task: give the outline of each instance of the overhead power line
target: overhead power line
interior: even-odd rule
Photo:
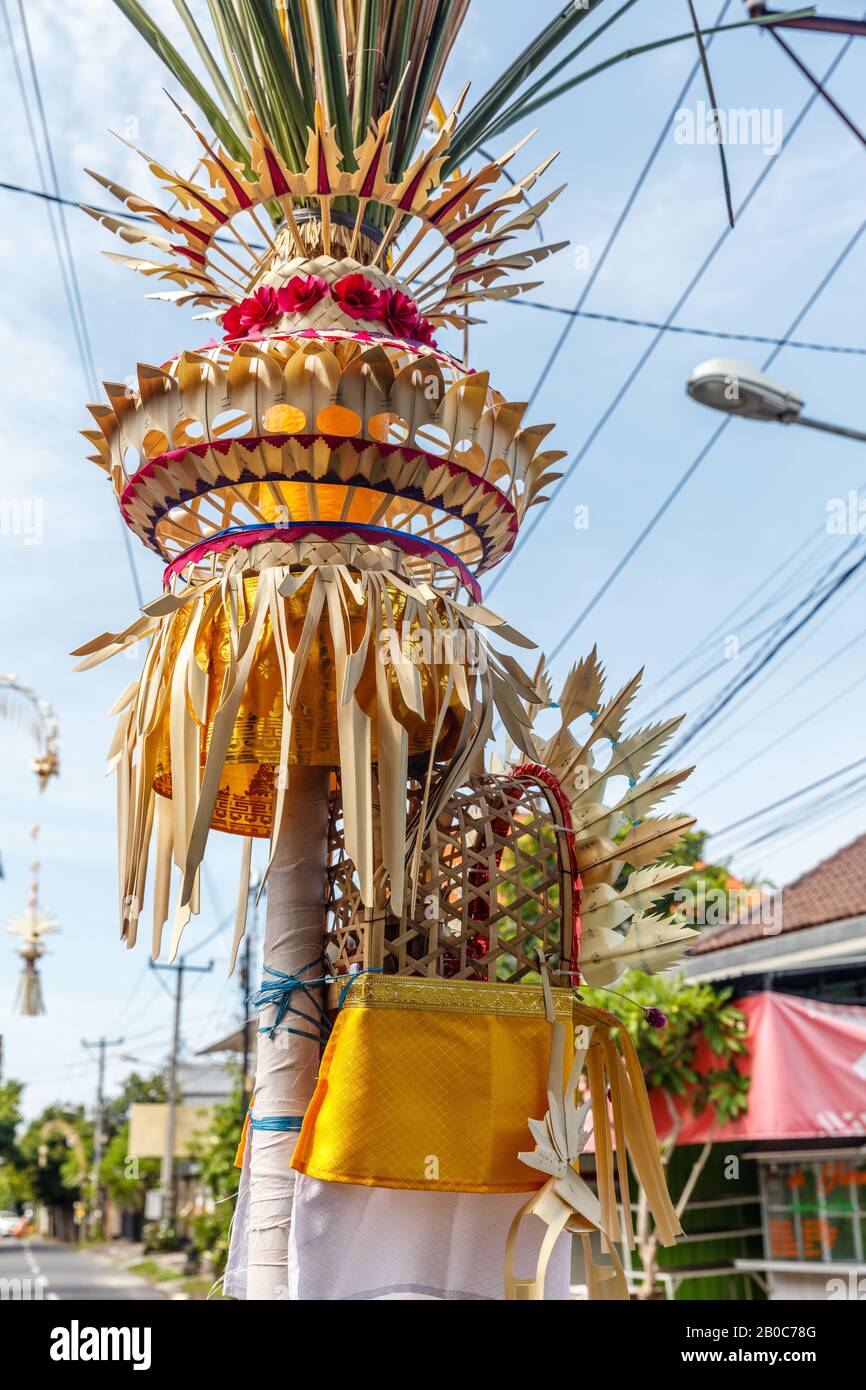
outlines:
[[[685,685],[662,699],[645,715],[642,705],[635,716],[641,723],[652,719],[657,712],[668,709],[690,689],[702,683],[723,668],[731,669],[731,665],[756,638],[745,644],[739,639],[764,615],[776,609],[804,582],[813,583],[819,572],[825,573],[825,566],[811,574],[805,552],[805,543],[800,543],[792,555],[763,580],[757,587],[675,663],[670,669],[662,673],[648,689],[646,694],[657,698],[662,688],[670,683],[675,675],[694,666],[721,646],[729,637],[736,636],[739,645],[735,656],[726,657],[723,663],[716,662],[703,670]],[[740,616],[750,601],[759,594],[796,558],[800,559],[799,572],[766,597],[759,607],[746,616]],[[826,529],[822,526],[820,530],[821,541],[826,542]],[[781,622],[783,617],[776,617],[774,624]],[[765,629],[757,636],[762,636],[771,629]]]
[[[675,334],[704,337],[713,339],[771,345],[781,345],[796,349],[847,355],[866,356],[866,347],[836,345],[792,339],[788,341],[770,336],[678,325],[606,313],[572,309],[523,298],[502,301],[511,307],[525,307],[571,317],[654,330]]]
[[[773,830],[754,837],[732,851],[726,852],[726,858],[739,858],[761,844],[784,837],[778,849],[787,850],[808,836],[813,839],[817,828],[824,829],[842,816],[850,817],[852,808],[862,802],[864,789],[866,785],[866,777],[859,776],[840,790],[840,794],[829,800],[819,811],[807,806]]]
[[[662,148],[670,127],[687,94],[689,89],[701,66],[699,60],[692,65],[652,148],[628,196],[581,293],[574,308],[574,316],[578,315],[592,290]],[[545,384],[550,371],[570,334],[573,324],[573,319],[564,327],[544,365],[528,400],[527,408],[531,407]],[[720,24],[730,6],[731,0],[724,0],[715,24]],[[706,44],[708,48],[712,42],[711,36]]]
[[[863,802],[866,789],[866,774],[860,773],[843,784],[799,806],[788,816],[783,817],[740,844],[725,852],[725,858],[740,857],[749,850],[786,836],[786,843],[792,842],[791,831],[799,831],[792,839],[801,839],[803,833],[814,832],[817,827],[837,818],[840,814],[850,812],[851,808]]]
[[[693,794],[706,797],[719,786],[729,782],[737,773],[759,761],[805,726],[810,725],[814,726],[814,721],[846,696],[866,682],[866,673],[862,673],[854,680],[762,747],[749,755],[732,768],[726,768],[725,773],[708,787]]]
[[[43,142],[53,196],[47,204],[53,244],[64,287],[77,352],[88,393],[95,399],[98,394],[98,380],[90,335],[65,213],[65,200],[61,197],[58,175],[38,72],[22,0],[18,0],[19,19]],[[6,0],[0,0],[5,28],[37,173],[43,185],[48,182],[31,107],[24,74],[19,58]],[[135,564],[128,530],[122,518],[118,517],[137,602],[141,607],[143,596]]]
[[[564,316],[646,329],[661,330],[668,333],[722,340],[773,345],[783,340],[766,335],[733,332],[711,328],[666,324],[659,321],[566,307],[521,297],[500,302],[511,307],[524,307]],[[81,203],[69,198],[59,197],[43,190],[30,188],[16,183],[0,180],[0,190],[42,200],[78,211],[83,211]],[[866,357],[866,347],[829,344],[792,339],[784,345],[795,349]],[[124,219],[146,222],[151,220],[145,215],[125,211]],[[116,210],[90,205],[97,212],[110,216],[116,216]],[[257,246],[250,242],[251,249],[265,250],[264,245]],[[217,236],[215,240],[230,240]]]
[[[822,673],[854,646],[866,638],[866,628],[862,628],[841,647],[833,651],[792,685],[782,692],[781,699],[787,700],[806,684]],[[701,753],[702,760],[708,759],[723,748],[727,748],[733,739],[753,726],[762,715],[778,709],[779,697],[759,711],[757,716],[753,715],[742,723],[726,733],[724,737]],[[777,664],[776,671],[784,664],[784,659]],[[851,597],[857,586],[848,593],[847,598]]]
[[[543,519],[551,510],[550,503],[559,495],[594,443],[609,422],[665,336],[666,326],[672,323],[701,281],[730,234],[732,229],[726,224],[708,253],[676,301],[660,328],[646,347],[572,459],[562,476],[548,493],[548,504],[522,532],[509,555],[502,561],[486,590],[487,598],[507,572],[517,555],[528,542]],[[817,91],[812,91],[787,131],[777,152],[768,159],[736,211],[736,217],[739,221],[789,146],[800,126],[819,98]],[[850,36],[842,45],[820,80],[825,83],[832,76],[854,41]],[[720,433],[720,428],[695,464],[696,468]],[[563,343],[566,335],[560,335]]]
[[[787,644],[785,652],[774,660],[754,682],[750,683],[741,699],[734,700],[721,715],[713,721],[713,728],[715,732],[752,697],[756,691],[768,684],[771,679],[777,679],[780,673],[802,647],[833,618],[838,619],[839,611],[866,587],[866,571],[848,586],[832,612],[825,610],[823,616],[813,619],[795,640]],[[825,661],[818,669],[814,668],[800,681],[785,689],[781,699],[787,697],[843,653],[850,644],[846,644]],[[703,760],[727,744],[734,734],[729,730],[720,741],[701,751],[700,756]],[[734,732],[741,730],[744,726],[740,725]]]
[[[761,818],[768,813],[792,802],[809,793],[866,764],[866,756],[842,767],[751,813],[717,831],[712,831],[706,836],[707,840],[721,838],[732,831]]]
[[[825,521],[807,535],[805,541],[798,541],[783,561],[773,569],[769,575],[763,576],[756,586],[725,615],[695,647],[685,653],[657,682],[658,687],[665,684],[681,670],[706,651],[721,635],[729,633],[734,622],[740,621],[740,614],[754,598],[761,596],[764,601],[753,618],[775,606],[790,588],[790,583],[767,597],[768,587],[790,566],[795,566],[798,578],[802,576],[808,548],[821,548],[826,540],[827,531]],[[858,490],[858,499],[866,490],[866,482]],[[747,627],[752,619],[745,622]]]
[[[690,680],[662,700],[647,713],[640,711],[639,719],[641,723],[649,722],[675,705],[695,688],[723,670],[731,670],[732,658],[724,655],[720,660],[701,670]],[[762,640],[779,631],[790,618],[792,610],[789,609],[747,640],[738,642],[737,658]],[[741,631],[745,631],[770,607],[776,607],[780,598],[794,585],[790,585],[773,603],[762,607],[740,623]],[[804,599],[795,607],[794,612],[808,600]],[[810,588],[809,595],[814,591]],[[826,575],[826,569],[821,573]]]
[[[695,458],[682,474],[670,492],[617,564],[551,652],[548,659],[552,661],[569,641],[583,621],[594,609],[645,542],[711,451],[734,417],[727,415]],[[864,219],[793,320],[788,331],[792,333],[819,299],[866,230],[866,221]],[[767,371],[783,349],[781,345],[774,348],[762,364],[761,370]]]
[[[825,565],[818,574],[811,577],[804,593],[769,625],[747,641],[740,644],[739,652],[743,653],[763,638],[767,638],[762,648],[749,661],[758,661],[771,646],[775,638],[785,634],[797,615],[827,589],[833,582],[834,573],[854,551],[859,543],[855,540],[842,551],[829,565]],[[652,720],[657,714],[666,711],[698,685],[723,668],[731,669],[732,661],[727,657],[701,672],[645,715],[641,715],[642,722]],[[706,710],[711,709],[720,696],[718,692],[710,697],[700,711],[693,717],[695,721],[701,718]],[[756,615],[742,623],[744,629],[750,626]],[[722,694],[737,680],[737,676],[723,689]],[[750,663],[745,670],[751,670]]]
[[[756,654],[745,671],[731,682],[705,713],[698,717],[671,751],[663,756],[656,765],[655,772],[670,763],[671,758],[680,756],[683,751],[755,678],[790,640],[809,623],[812,619],[866,563],[866,547],[861,547],[862,552],[848,567],[845,571],[821,592],[807,612],[770,644],[769,648]]]
[[[85,210],[84,205],[79,201],[40,189],[36,189],[8,181],[0,181],[0,190],[30,197],[61,207],[81,212]],[[152,218],[145,214],[140,214],[124,209],[123,220],[145,223],[152,223]],[[106,208],[98,205],[87,204],[88,209],[106,216],[116,217],[118,212],[117,208]],[[265,244],[250,240],[247,244],[252,251],[263,252],[268,249]],[[213,239],[216,243],[236,244],[234,238],[217,234]],[[178,202],[176,197],[172,203],[172,207]]]

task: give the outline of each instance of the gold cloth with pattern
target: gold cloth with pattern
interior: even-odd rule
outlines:
[[[365,974],[353,984],[339,1014],[321,1064],[317,1088],[308,1109],[291,1165],[297,1170],[320,1180],[436,1192],[533,1192],[542,1182],[517,1156],[528,1144],[527,1117],[543,1115],[547,1108],[546,1081],[551,1038],[540,987]],[[568,989],[553,990],[557,1017],[572,1019],[572,996]],[[564,1069],[567,1075],[574,1054],[570,1029]]]
[[[251,670],[231,732],[210,828],[248,836],[270,837],[273,825],[275,774],[280,762],[284,701],[280,664],[275,650],[270,616],[265,619]],[[369,648],[356,692],[357,703],[372,720],[371,749],[374,762],[378,758],[376,662],[385,661],[391,708],[398,722],[407,731],[409,755],[430,751],[438,704],[448,685],[448,670],[434,662],[418,664],[425,717],[420,719],[404,702],[387,646],[382,645],[391,627],[401,641],[407,598],[391,583],[384,588],[391,611],[386,622],[384,612]],[[334,645],[329,618],[325,611],[313,636],[294,711],[289,759],[289,765],[340,766]],[[195,644],[195,662],[207,676],[207,712],[200,738],[200,765],[204,767],[230,658],[229,608],[227,599],[217,607]],[[309,604],[310,580],[290,596],[282,599],[291,648],[298,648]],[[166,706],[154,780],[156,793],[172,798],[170,709]],[[192,617],[192,607],[184,607],[172,615],[167,673],[170,679]],[[356,650],[363,640],[367,604],[376,600],[368,594],[360,601],[348,594],[347,614],[351,648]],[[441,756],[448,756],[457,730],[457,719],[448,711],[438,746]],[[434,599],[427,607],[428,620],[447,632],[447,615]],[[250,574],[242,583],[248,613],[254,606],[258,577]],[[411,646],[418,629],[417,621],[408,626],[405,645]],[[457,693],[452,691],[450,702],[453,710],[460,708]]]

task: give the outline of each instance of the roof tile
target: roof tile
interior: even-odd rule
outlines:
[[[866,914],[866,833],[836,852],[783,889],[781,897],[781,934]],[[724,925],[702,935],[691,948],[689,955],[702,954],[745,943],[761,938],[765,931],[763,923],[758,920]]]

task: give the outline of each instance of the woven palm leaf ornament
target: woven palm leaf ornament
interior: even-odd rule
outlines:
[[[640,673],[606,702],[603,670],[595,649],[568,674],[558,701],[552,702],[544,666],[534,679],[560,716],[560,728],[549,739],[533,733],[539,762],[528,763],[515,754],[507,771],[471,773],[464,784],[454,788],[425,832],[415,874],[409,857],[402,918],[388,911],[374,944],[364,919],[355,868],[347,854],[338,795],[332,800],[329,911],[329,956],[339,971],[382,966],[397,973],[492,981],[536,979],[540,954],[560,975],[598,987],[612,986],[627,969],[658,971],[676,964],[696,932],[668,913],[652,911],[690,872],[664,859],[694,822],[689,816],[652,814],[687,778],[691,770],[641,777],[680,726],[681,717],[629,730],[628,709],[639,689]],[[531,719],[543,709],[537,704],[527,709]]]
[[[570,672],[557,702],[560,730],[539,745],[540,757],[557,780],[568,802],[578,870],[582,881],[580,904],[581,923],[580,970],[588,985],[611,986],[626,969],[659,970],[674,965],[696,932],[669,915],[654,914],[650,909],[673,890],[690,872],[689,868],[664,862],[664,857],[695,822],[686,815],[655,816],[650,813],[679,789],[694,768],[640,778],[683,722],[681,716],[626,732],[628,711],[640,687],[642,670],[606,701],[603,670],[595,649]],[[612,784],[621,787],[620,795],[606,804],[605,797]],[[584,738],[576,737],[571,727],[582,720],[586,730]],[[631,870],[622,888],[616,886],[626,866]],[[606,747],[606,761],[599,756]]]
[[[395,1236],[379,1267],[340,1261],[348,1298],[421,1284],[451,1297],[455,1273],[407,1267],[436,1211],[430,1192],[461,1193],[470,1205],[505,1196],[487,1233],[499,1297],[509,1224],[542,1175],[524,1159],[550,1092],[555,1162],[578,1174],[574,984],[613,984],[625,967],[670,965],[693,934],[652,909],[686,871],[657,862],[692,821],[650,814],[688,774],[641,778],[678,723],[624,732],[639,677],[607,700],[595,651],[571,672],[559,700],[560,729],[544,738],[532,726],[552,700],[542,661],[531,673],[522,664],[534,644],[483,603],[482,578],[512,549],[523,519],[558,474],[549,431],[444,347],[444,334],[474,320],[478,306],[530,289],[533,268],[558,247],[524,243],[559,190],[535,192],[549,159],[510,183],[503,176],[522,146],[470,169],[461,142],[461,98],[425,146],[417,142],[464,5],[336,6],[352,56],[347,102],[327,61],[328,5],[263,6],[259,21],[286,61],[284,99],[301,94],[292,120],[266,99],[230,3],[211,7],[224,52],[237,58],[231,124],[212,112],[213,138],[182,113],[199,144],[199,172],[189,178],[144,155],[166,206],[98,177],[127,213],[92,215],[127,246],[117,260],[146,276],[156,297],[195,308],[218,336],[159,365],[139,365],[136,389],[110,382],[85,434],[128,527],[165,562],[163,590],[125,630],[104,633],[78,650],[82,669],[143,643],[142,673],[119,697],[109,763],[117,778],[120,936],[131,947],[148,908],[152,954],[175,954],[198,904],[200,868],[213,831],[227,833],[242,852],[232,966],[244,933],[253,840],[267,841],[268,906],[255,1099],[242,1146],[244,1173],[228,1289],[248,1298],[337,1297],[335,1268],[319,1292],[304,1222],[338,1241],[357,1222],[358,1206],[397,1189],[419,1225],[411,1242]],[[612,1016],[590,1010],[595,1031],[586,1060],[600,1195],[579,1224],[617,1243],[612,1151],[622,1187],[628,1153],[667,1239],[677,1230],[661,1177],[641,1077]],[[389,55],[388,104],[362,100],[361,69],[378,46]],[[400,8],[429,21],[413,67],[387,23]],[[517,752],[504,772],[484,764],[497,718]],[[368,1212],[384,1232],[395,1218],[395,1202]],[[472,1074],[478,1086],[443,1088],[442,1077]]]
[[[51,779],[60,773],[57,721],[52,706],[14,674],[0,674],[0,719],[13,723],[27,730],[33,740],[36,750],[31,762],[31,769],[36,777],[39,791],[43,792]]]
[[[0,718],[26,730],[36,747],[30,764],[40,794],[60,770],[58,725],[53,708],[15,674],[0,674]],[[55,919],[44,912],[39,903],[39,861],[34,859],[31,864],[30,895],[25,913],[9,922],[7,932],[20,938],[18,953],[23,965],[12,1009],[24,1016],[38,1016],[45,1012],[44,998],[38,964],[46,953],[44,938],[59,931]],[[29,831],[34,846],[38,837],[38,825]]]
[[[542,448],[552,425],[525,425],[523,411],[424,338],[465,303],[518,292],[522,285],[499,286],[505,263],[528,264],[542,252],[492,259],[489,250],[534,223],[548,202],[511,214],[538,172],[491,198],[486,191],[510,156],[437,186],[456,112],[397,185],[387,182],[389,112],[354,155],[355,172],[341,173],[342,157],[318,107],[303,173],[292,174],[260,130],[250,158],[258,179],[247,179],[240,163],[205,143],[213,185],[204,189],[158,168],[168,193],[189,205],[185,217],[167,215],[111,184],[128,205],[184,237],[191,260],[165,262],[157,272],[201,298],[254,314],[267,305],[271,315],[214,347],[181,354],[163,367],[139,366],[139,390],[108,386],[109,404],[90,407],[97,427],[87,432],[130,528],[166,560],[167,591],[124,633],[106,635],[79,652],[87,666],[143,639],[150,642],[144,677],[124,708],[113,758],[123,763],[124,933],[132,945],[147,865],[147,827],[171,816],[159,843],[184,873],[171,952],[191,911],[201,854],[210,825],[251,835],[280,824],[281,791],[260,771],[296,762],[340,766],[346,835],[366,906],[373,904],[372,759],[378,763],[384,861],[397,911],[402,890],[405,792],[409,754],[453,746],[470,759],[488,707],[494,706],[516,739],[528,745],[527,720],[513,682],[531,692],[530,680],[498,644],[532,645],[481,604],[477,577],[509,551],[526,510],[538,501],[562,453]],[[242,300],[208,258],[218,230],[276,198],[286,213],[286,228],[247,269],[249,294]],[[332,252],[330,203],[338,196],[357,204],[347,249],[357,252],[370,199],[395,213],[368,266]],[[404,293],[414,282],[396,274],[413,247],[434,284],[433,264],[444,249],[445,268],[421,305]],[[333,667],[340,689],[314,719],[293,719],[296,709],[315,706],[322,659]],[[295,200],[318,204],[316,256],[293,232]],[[432,651],[429,665],[379,659],[402,649],[407,632]],[[214,723],[200,786],[197,729]],[[377,268],[402,227],[407,244],[383,271]],[[112,230],[140,241],[146,232],[112,219]],[[202,672],[203,642],[223,669]],[[159,948],[165,902],[160,900],[153,930]],[[281,682],[287,706],[282,717],[272,711]],[[470,649],[483,669],[476,677],[463,653]],[[235,769],[228,784],[221,778],[227,759]],[[377,757],[380,740],[389,750],[387,763]]]
[[[43,910],[39,901],[39,861],[34,859],[31,865],[30,895],[25,913],[9,922],[7,929],[9,933],[20,938],[18,954],[23,963],[12,1010],[24,1016],[32,1017],[44,1014],[46,1010],[39,968],[39,963],[46,953],[45,938],[59,931],[56,920]],[[33,826],[30,833],[34,846],[38,835],[38,828]]]

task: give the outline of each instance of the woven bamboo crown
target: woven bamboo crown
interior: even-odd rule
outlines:
[[[466,323],[473,303],[512,296],[532,285],[508,280],[559,247],[505,250],[518,232],[533,226],[559,190],[532,206],[523,201],[549,160],[509,187],[492,192],[518,147],[474,172],[439,179],[457,119],[458,103],[431,144],[396,182],[389,181],[391,111],[384,114],[349,157],[340,150],[318,106],[301,171],[289,170],[251,113],[252,141],[248,167],[216,148],[195,128],[209,182],[203,186],[147,161],[182,211],[169,213],[97,174],[97,181],[160,231],[86,209],[130,245],[149,244],[170,255],[162,262],[124,255],[112,257],[146,275],[178,286],[153,297],[197,305],[222,318],[227,339],[159,366],[139,365],[137,390],[107,382],[108,404],[90,406],[97,428],[85,433],[112,482],[124,519],[143,542],[176,566],[218,534],[309,523],[371,525],[425,539],[429,553],[406,564],[430,579],[437,546],[455,557],[468,571],[490,569],[511,549],[525,510],[541,501],[561,452],[542,448],[552,425],[525,426],[523,404],[506,401],[483,372],[473,372],[434,344],[435,328]]]

